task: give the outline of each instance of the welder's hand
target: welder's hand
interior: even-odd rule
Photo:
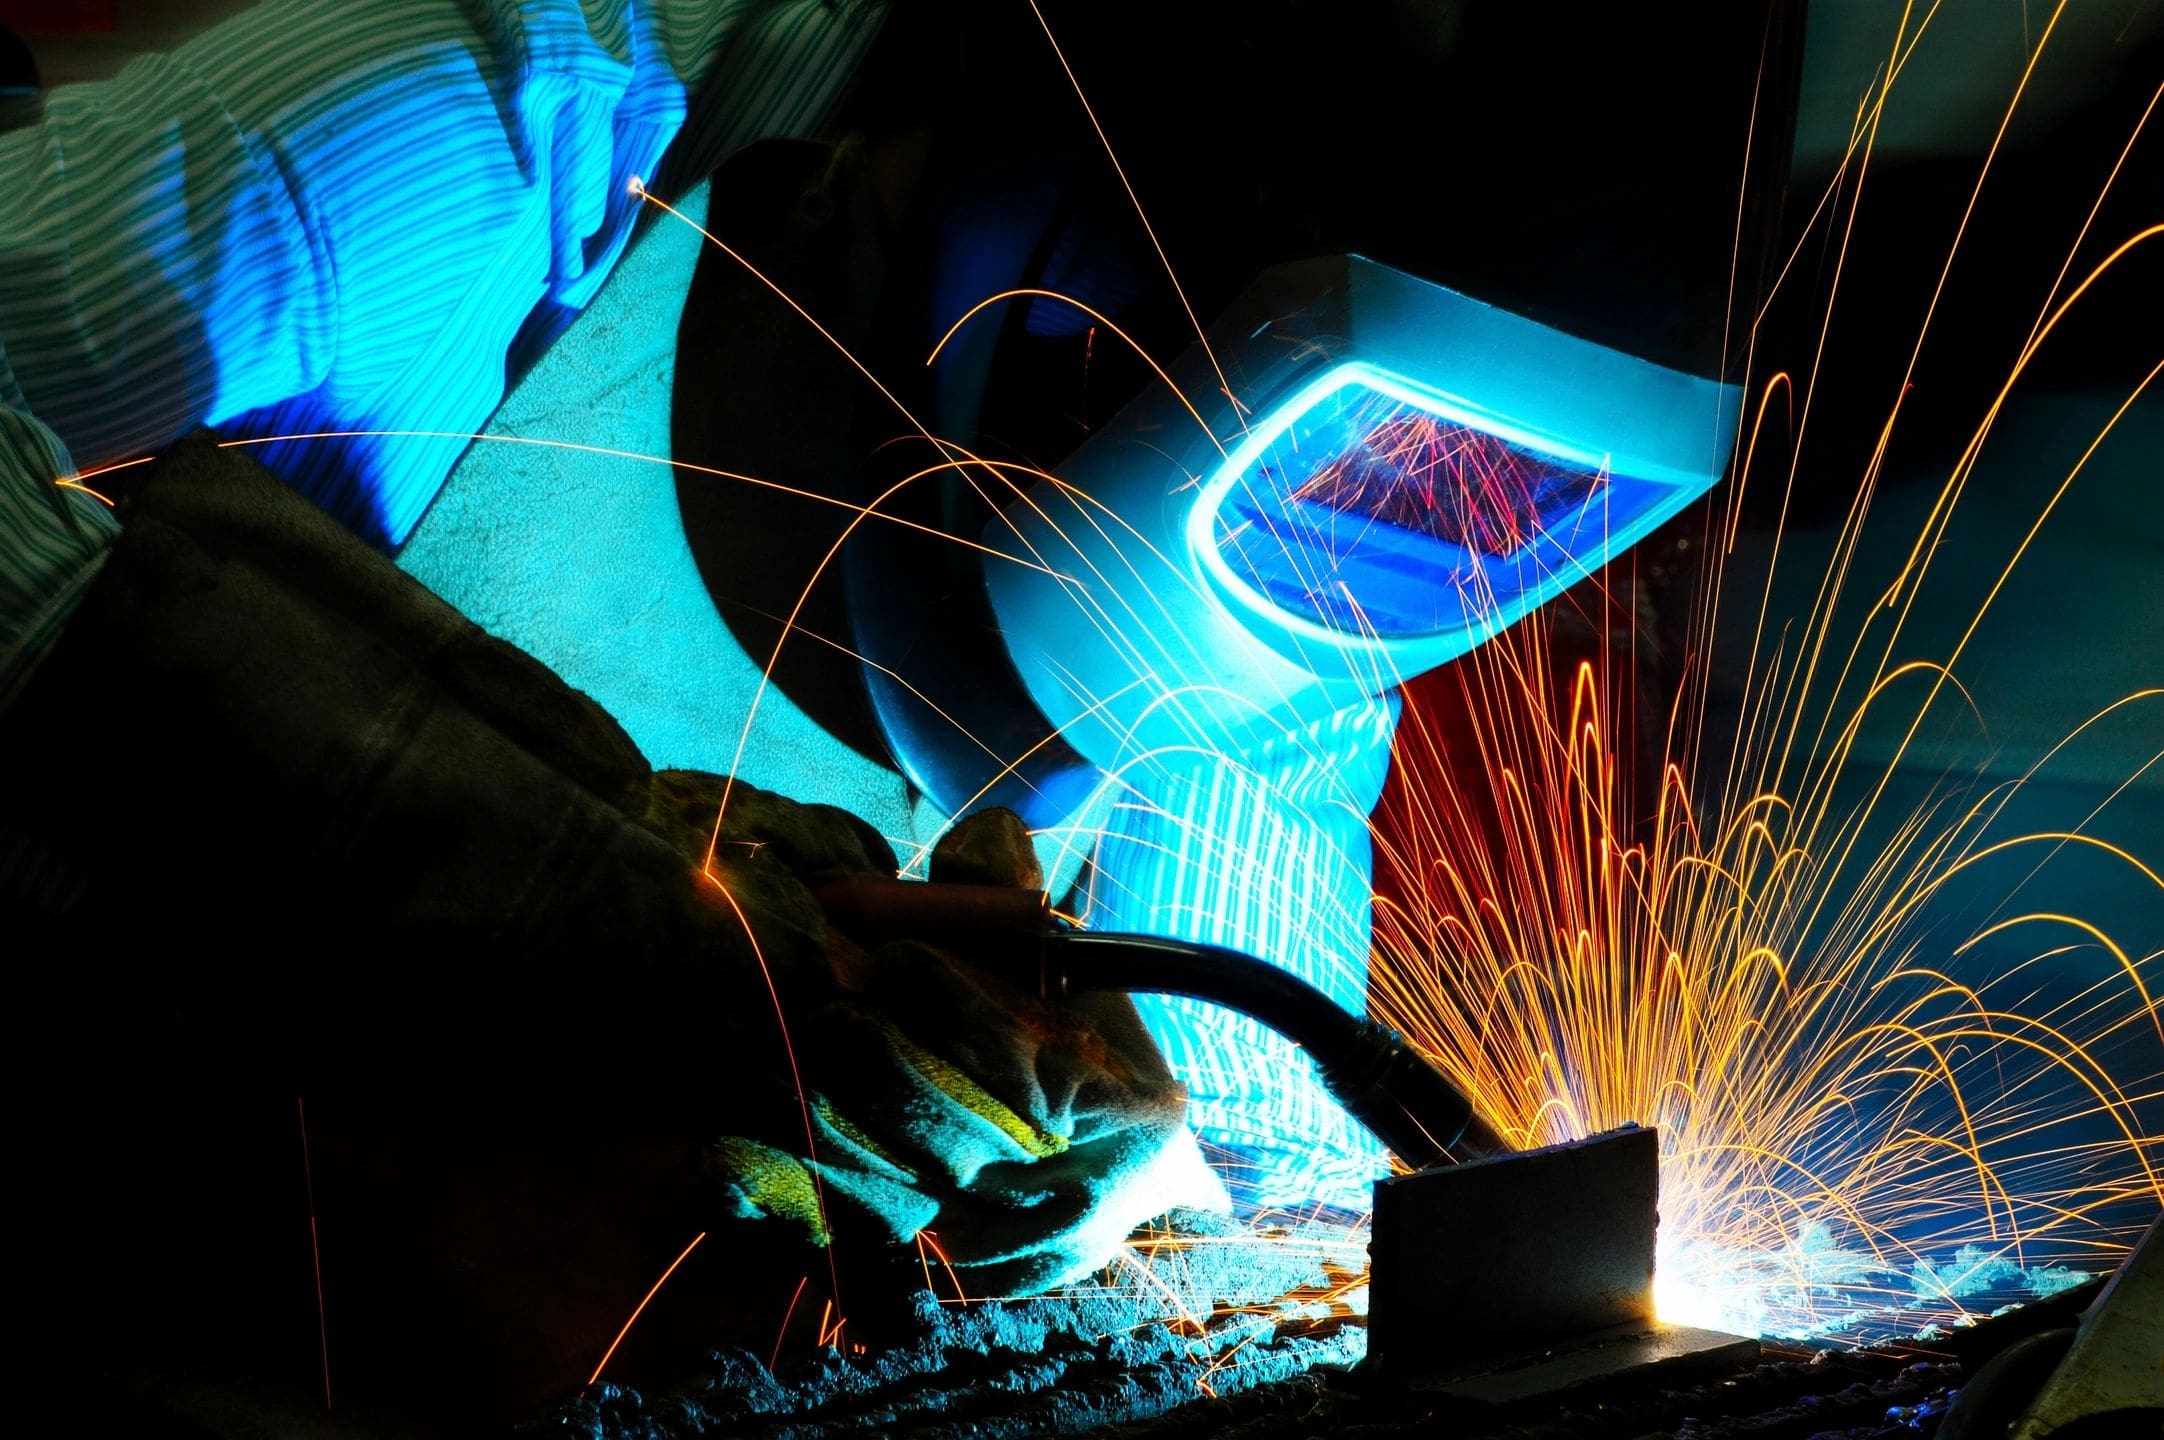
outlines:
[[[804,803],[709,772],[663,769],[647,780],[644,824],[700,869],[723,899],[722,908],[748,927],[780,997],[792,1011],[828,1002],[838,993],[836,973],[829,961],[825,923],[811,888],[835,880],[865,876],[893,877],[899,865],[890,844],[866,821],[837,806]]]
[[[856,1235],[911,1248],[923,1232],[926,1255],[944,1258],[971,1294],[1021,1293],[1067,1282],[1107,1261],[1134,1227],[1176,1206],[1217,1204],[1222,1194],[1184,1125],[1186,1101],[1124,994],[1046,1002],[920,943],[893,943],[870,955],[830,935],[826,976],[779,981],[808,1101],[808,1126],[726,1137],[707,1147],[706,1166],[738,1214],[791,1218],[818,1241]],[[755,793],[755,807],[740,811],[733,796],[716,863],[734,843],[786,863],[809,884],[882,870],[846,818]],[[1010,812],[989,810],[955,828],[933,854],[934,879],[1036,887],[1042,879],[1022,823]]]

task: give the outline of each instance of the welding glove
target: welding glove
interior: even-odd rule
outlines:
[[[1177,1206],[1222,1203],[1222,1192],[1184,1126],[1186,1102],[1125,994],[1043,1000],[921,943],[893,943],[868,954],[830,933],[828,974],[799,989],[783,981],[784,1005],[807,1092],[807,1110],[795,1133],[730,1134],[707,1147],[706,1165],[735,1213],[786,1219],[817,1241],[855,1234],[909,1247],[971,1295],[1027,1293],[1076,1279],[1107,1261],[1136,1226]],[[721,846],[754,844],[774,853],[810,884],[862,873],[848,816],[755,793],[748,807],[738,786],[723,823]],[[991,809],[958,824],[933,851],[934,880],[1039,888],[1042,877],[1026,831],[1013,812]],[[660,778],[680,790],[684,820],[678,843],[705,844],[721,781],[679,774]]]
[[[124,1364],[157,1393],[203,1375],[250,1376],[282,1360],[315,1291],[306,1222],[320,1208],[322,1283],[343,1414],[357,1388],[380,1383],[432,1416],[441,1397],[488,1406],[530,1404],[587,1374],[645,1285],[713,1217],[713,1194],[688,1162],[699,1142],[763,1107],[797,1113],[764,966],[813,979],[826,971],[820,915],[802,881],[767,848],[725,846],[707,877],[651,825],[657,782],[641,752],[607,714],[529,656],[483,632],[239,451],[191,439],[159,457],[65,632],[0,717],[0,938],[25,1036],[16,1140],[32,1227],[43,1239],[11,1272],[53,1339],[99,1372]],[[710,1345],[727,1314],[693,1263],[675,1279]],[[298,1124],[301,1098],[314,1144],[312,1194]],[[641,1323],[648,1343],[672,1333],[658,1304]],[[284,1368],[255,1393],[288,1393]],[[116,1246],[148,1224],[160,1240]]]

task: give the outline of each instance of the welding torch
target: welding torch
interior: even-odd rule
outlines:
[[[1452,1081],[1390,1028],[1346,1011],[1318,989],[1263,959],[1229,948],[1141,934],[1090,932],[1054,915],[1046,892],[1001,886],[854,878],[822,885],[816,892],[831,927],[868,949],[903,939],[929,944],[1047,999],[1089,991],[1151,992],[1199,999],[1248,1015],[1307,1050],[1331,1095],[1413,1170],[1483,1158],[1513,1151]]]

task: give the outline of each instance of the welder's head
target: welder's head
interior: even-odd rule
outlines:
[[[993,565],[986,572],[994,607],[1023,682],[1073,745],[1102,764],[1160,745],[1240,746],[1244,735],[1313,722],[1463,653],[1602,566],[1708,489],[1726,468],[1740,406],[1739,389],[1598,345],[1356,256],[1274,267],[1212,327],[1211,339],[1065,461],[1059,482],[1037,489],[990,522],[985,539],[1047,557],[1047,569]]]
[[[1740,357],[1785,169],[1803,5],[1779,0],[1677,14],[1498,6],[1044,0],[1041,6],[898,7],[865,75],[857,112],[869,128],[921,141],[910,210],[890,247],[877,351],[882,375],[915,375],[911,413],[944,439],[1056,471],[1061,481],[1026,499],[963,469],[910,484],[883,509],[1033,560],[1019,567],[890,528],[851,541],[851,609],[875,709],[904,767],[926,792],[956,803],[985,799],[985,753],[1083,756],[1099,767],[1160,743],[1227,743],[1207,727],[1307,720],[1454,656],[1597,568],[1706,489],[1727,463]],[[864,451],[896,438],[882,409]],[[992,792],[1029,815],[1032,797]]]

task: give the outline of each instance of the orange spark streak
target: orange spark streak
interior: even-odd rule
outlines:
[[[801,1278],[791,1297],[786,1308],[769,1361],[768,1368],[771,1373],[778,1364],[779,1354],[786,1337],[790,1321],[793,1317],[794,1311],[808,1282],[808,1274]]]
[[[594,1384],[642,1312],[679,1266],[706,1237],[707,1232],[701,1231],[679,1254],[662,1273],[632,1312],[603,1355],[586,1384]]]
[[[711,870],[712,854],[710,849],[706,866],[699,873],[722,897],[738,920],[750,944],[772,1004],[790,1069],[806,1140],[805,1168],[812,1180],[821,1226],[831,1236],[833,1227],[828,1223],[823,1186],[818,1169],[816,1135],[808,1098],[781,997],[757,936],[747,916],[729,889]],[[840,1296],[838,1269],[830,1240],[827,1251],[833,1296]]]
[[[218,448],[241,448],[298,440],[357,438],[433,438],[567,450],[661,465],[783,493],[850,511],[861,518],[871,516],[907,528],[1061,579],[1065,577],[1047,567],[946,531],[813,491],[741,473],[665,457],[602,446],[535,437],[431,430],[360,429],[301,432],[218,441]],[[105,470],[149,462],[153,457],[146,457]],[[106,472],[102,469],[84,473],[94,475]]]
[[[109,473],[150,463],[157,456],[153,455],[143,455],[135,458],[93,466],[87,469],[79,469],[70,477],[57,483],[65,484],[92,478]]]
[[[81,483],[78,478],[61,478],[54,482],[57,488],[78,490],[103,503],[109,508],[114,508],[114,500],[101,492]]]
[[[320,1243],[312,1180],[312,1163],[303,1096],[296,1096],[296,1107],[304,1164],[304,1186],[308,1208],[311,1251],[319,1326],[319,1345],[321,1353],[326,1411],[332,1410],[332,1388],[327,1331],[327,1311],[320,1255]]]
[[[1233,405],[1237,419],[1242,409],[1209,343],[1207,336],[1186,295],[1146,213],[1080,84],[1035,0],[1030,0],[1031,7],[1126,192],[1218,380],[1221,391]]]
[[[830,1299],[826,1303],[823,1309],[819,1332],[815,1344],[822,1347],[839,1347],[846,1322],[846,1318],[836,1314],[834,1302]],[[830,1317],[832,1321],[832,1329],[827,1328]]]
[[[969,1299],[951,1259],[940,1244],[935,1233],[928,1230],[920,1230],[917,1234],[921,1252],[922,1246],[928,1244],[931,1250],[938,1258],[954,1290],[957,1303],[968,1304]],[[929,1271],[927,1266],[927,1288],[930,1288]]]
[[[1227,454],[1223,441],[1215,433],[1184,391],[1148,350],[1108,317],[1080,300],[1060,292],[1032,287],[1018,287],[999,292],[978,301],[953,322],[927,355],[925,365],[932,365],[957,332],[973,318],[991,305],[1010,298],[1043,298],[1059,301],[1082,311],[1124,341],[1170,391],[1221,455]]]

